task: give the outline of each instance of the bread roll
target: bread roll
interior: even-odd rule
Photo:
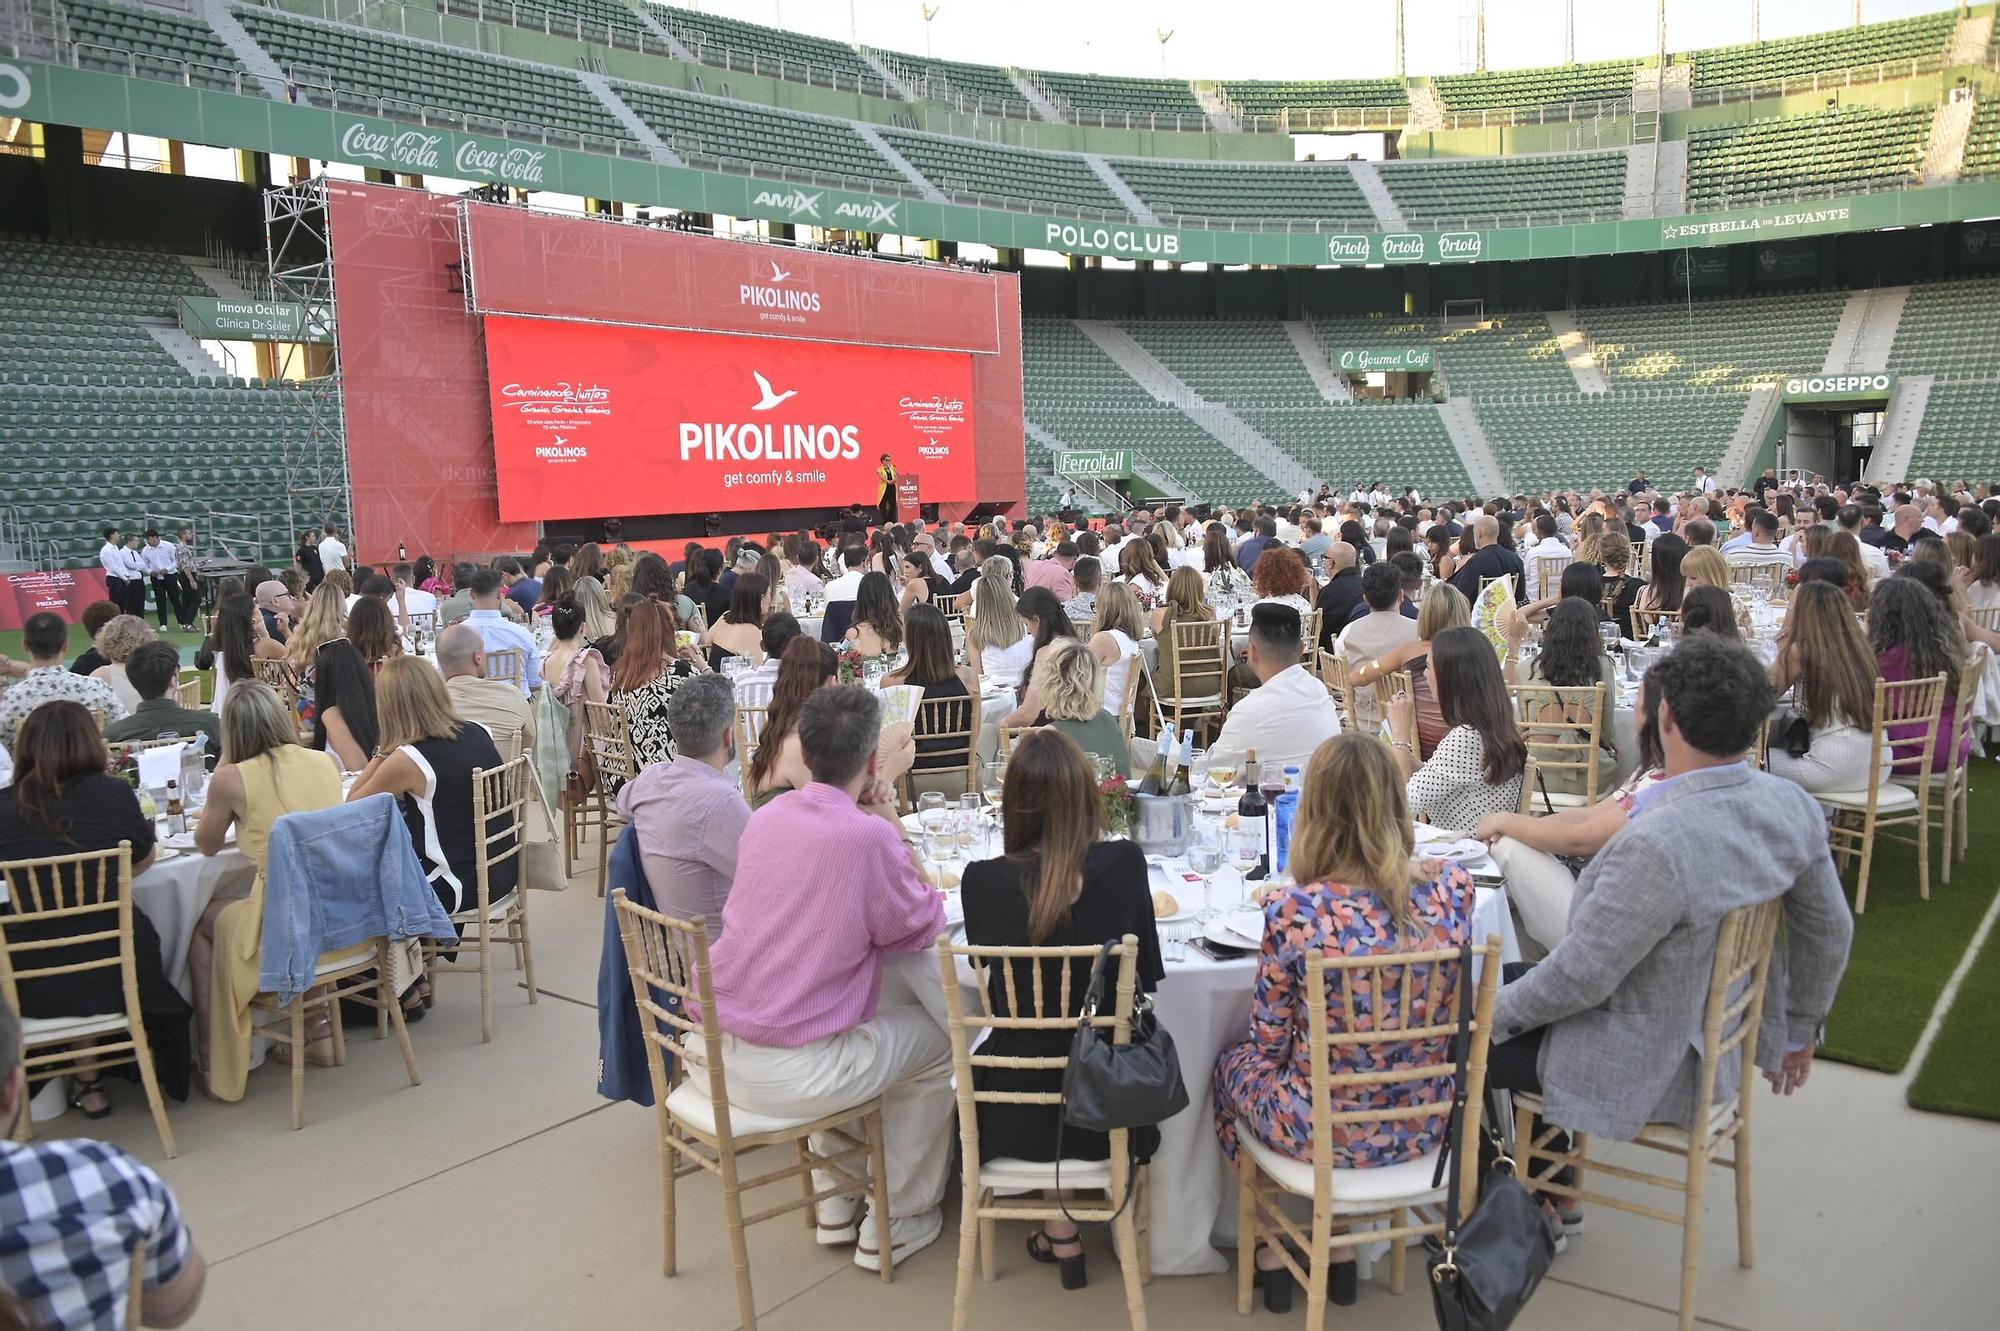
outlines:
[[[1152,893],[1152,902],[1156,918],[1163,918],[1178,914],[1181,908],[1180,904],[1172,894],[1162,891]]]

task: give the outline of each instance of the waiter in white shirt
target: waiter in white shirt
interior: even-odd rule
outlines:
[[[1716,483],[1713,477],[1709,476],[1703,467],[1695,466],[1692,489],[1695,493],[1706,494],[1714,492],[1716,488]]]
[[[117,604],[124,613],[132,613],[132,592],[127,586],[126,568],[121,533],[116,527],[106,527],[104,531],[104,543],[99,552],[100,564],[106,577],[107,598]],[[143,613],[143,599],[139,605]]]
[[[324,572],[329,572],[339,569],[346,569],[347,548],[340,539],[340,529],[330,521],[324,529],[324,536],[319,545],[319,550]]]
[[[177,550],[172,543],[164,541],[156,528],[148,528],[144,534],[144,543],[138,552],[143,575],[152,587],[160,625],[163,631],[169,627],[168,615],[170,604],[179,618],[179,599],[176,588],[177,574]]]

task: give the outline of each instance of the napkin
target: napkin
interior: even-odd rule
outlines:
[[[174,743],[137,751],[134,755],[140,787],[164,788],[169,781],[178,781],[182,754],[187,745],[183,743]]]

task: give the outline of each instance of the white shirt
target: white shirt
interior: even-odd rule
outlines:
[[[346,568],[347,547],[333,536],[328,535],[320,542],[319,551],[324,571],[330,571]]]
[[[1524,564],[1534,560],[1547,559],[1568,559],[1572,557],[1572,550],[1558,536],[1539,539],[1536,544],[1521,552],[1520,556]]]
[[[119,554],[125,568],[125,576],[129,579],[143,579],[145,575],[145,567],[139,552],[128,547],[121,547]]]
[[[955,580],[956,575],[947,556],[934,549],[930,557],[930,563],[933,570],[939,577],[948,583]]]
[[[863,569],[851,569],[824,583],[824,599],[828,602],[855,600],[858,594],[858,587],[863,575]]]
[[[1391,503],[1393,497],[1386,491],[1378,489],[1369,493],[1368,500],[1372,507],[1382,507]]]
[[[163,540],[156,545],[142,545],[138,553],[143,570],[148,574],[170,574],[176,571],[176,547],[170,542]]]
[[[1369,502],[1369,493],[1358,487],[1349,494],[1349,502],[1356,504],[1365,504]]]
[[[128,576],[127,567],[122,546],[106,541],[100,549],[100,563],[109,578],[123,579]]]
[[[1340,712],[1323,683],[1300,666],[1290,667],[1241,698],[1233,707],[1209,753],[1218,764],[1224,754],[1234,761],[1242,760],[1250,748],[1255,748],[1261,761],[1304,766],[1320,744],[1341,731]]]
[[[1716,482],[1712,476],[1703,475],[1695,478],[1692,483],[1692,489],[1698,493],[1710,493],[1716,489]]]

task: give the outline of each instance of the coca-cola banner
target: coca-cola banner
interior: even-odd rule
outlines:
[[[55,613],[67,622],[79,622],[84,608],[93,602],[108,599],[106,576],[100,567],[0,574],[0,630],[19,630],[30,615],[46,611]]]
[[[851,256],[551,215],[496,205],[467,205],[472,293],[477,310],[796,338],[994,353],[1000,350],[1003,302],[1016,302],[1005,312],[1018,322],[1017,292],[1013,284],[967,270]]]
[[[687,512],[800,508],[878,502],[880,457],[887,453],[899,471],[921,471],[925,502],[970,501],[978,497],[972,403],[973,356],[961,353],[490,316],[485,327],[500,516],[506,522],[588,517],[610,512]]]

